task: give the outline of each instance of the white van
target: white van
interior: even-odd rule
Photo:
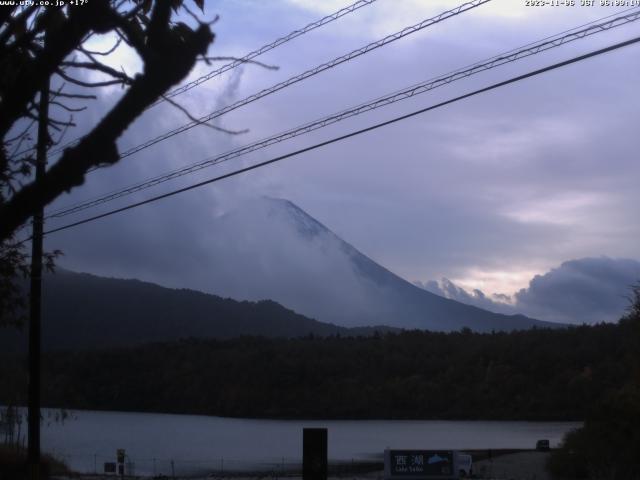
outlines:
[[[472,456],[468,454],[459,453],[457,457],[458,459],[458,468],[460,477],[471,477],[472,473],[473,473],[472,468]]]

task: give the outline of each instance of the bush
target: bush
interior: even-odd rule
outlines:
[[[640,291],[640,287],[635,287],[633,291],[634,296],[628,315],[621,320],[621,324],[629,326],[635,348],[630,364],[632,369],[629,382],[621,389],[594,408],[589,415],[583,427],[567,434],[560,449],[553,453],[548,464],[549,470],[557,477],[565,479],[630,480],[640,479]]]
[[[18,449],[13,445],[0,445],[0,480],[19,480],[29,478],[26,463],[26,455],[24,449]],[[41,461],[41,478],[45,479],[52,475],[65,475],[71,472],[64,463],[48,455],[43,455]]]

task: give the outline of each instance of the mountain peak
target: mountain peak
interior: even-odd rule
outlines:
[[[278,210],[287,215],[301,234],[309,237],[313,237],[325,233],[334,234],[328,228],[307,213],[290,200],[272,197],[264,197],[265,201],[271,204],[274,210]]]
[[[449,331],[467,327],[481,331],[523,329],[534,325],[543,326],[549,325],[524,317],[500,315],[444,298],[421,289],[399,277],[359,251],[290,200],[272,197],[259,197],[239,203],[216,221],[214,227],[216,234],[211,247],[215,257],[214,270],[209,291],[237,298],[256,300],[269,298],[312,318],[348,327],[377,325]]]

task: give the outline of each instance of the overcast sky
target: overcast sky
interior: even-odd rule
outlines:
[[[199,240],[212,217],[230,209],[239,198],[267,195],[290,199],[365,254],[409,281],[427,282],[446,278],[470,292],[478,288],[484,295],[505,294],[515,297],[537,275],[542,276],[565,261],[584,258],[628,259],[611,265],[627,268],[640,258],[638,217],[640,165],[637,156],[640,67],[640,45],[636,45],[511,85],[187,194],[48,237],[47,247],[65,250],[64,266],[95,273],[114,272],[126,276],[144,266],[149,281],[169,266],[169,254],[183,262],[185,279],[189,274],[188,262],[202,262],[207,249]],[[496,0],[407,37],[224,116],[218,124],[229,129],[250,129],[247,134],[231,136],[201,126],[122,161],[120,165],[91,174],[86,184],[54,203],[58,208],[240,146],[458,68],[620,11],[612,7],[526,7],[524,0]],[[382,0],[261,56],[260,61],[280,67],[276,72],[252,65],[237,69],[176,98],[195,115],[202,115],[461,3],[456,1]],[[640,21],[473,77],[278,145],[128,198],[139,199],[207,178],[418,109],[504,79],[638,35]],[[346,5],[347,1],[289,0],[207,0],[205,17],[220,15],[210,56],[239,56]],[[188,121],[181,112],[166,104],[148,111],[120,140],[123,150]],[[79,131],[92,124],[122,92],[113,87],[80,120]],[[140,64],[123,46],[109,61],[133,74]],[[192,75],[193,79],[213,68],[202,63]],[[49,223],[51,227],[85,217],[80,215]],[[109,44],[110,38],[96,39],[93,46]],[[640,271],[632,269],[626,280]]]

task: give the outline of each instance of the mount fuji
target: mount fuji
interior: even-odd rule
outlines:
[[[207,291],[236,299],[253,300],[271,299],[308,317],[346,327],[385,325],[393,327],[425,329],[437,331],[454,331],[465,327],[482,332],[560,326],[554,323],[540,321],[521,315],[504,315],[491,312],[442,297],[419,288],[375,262],[290,201],[266,196],[241,203],[226,213],[214,219],[212,229],[215,233],[210,246],[212,271],[207,275]]]

